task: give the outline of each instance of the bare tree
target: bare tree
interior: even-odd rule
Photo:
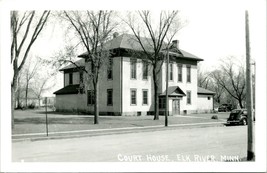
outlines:
[[[137,11],[135,15],[131,13],[128,14],[128,19],[123,21],[127,24],[134,35],[136,39],[136,41],[140,44],[143,51],[143,56],[146,61],[152,66],[152,71],[154,91],[154,120],[159,120],[158,107],[158,91],[159,85],[158,81],[160,76],[158,75],[161,70],[162,65],[164,61],[164,56],[161,50],[166,49],[169,42],[182,27],[181,22],[178,17],[178,11],[161,11],[159,15],[159,19],[158,23],[154,24],[152,20],[152,16],[150,11]],[[139,17],[140,21],[136,20],[135,16],[137,16]],[[168,41],[167,45],[164,41]],[[144,27],[146,29],[140,29]]]
[[[211,78],[210,77],[210,73],[206,71],[203,72],[201,68],[201,66],[199,63],[197,71],[198,73],[197,80],[198,78],[198,86],[203,88],[208,89],[209,87]]]
[[[98,11],[64,11],[62,16],[65,20],[69,22],[70,26],[74,29],[79,41],[83,46],[86,49],[87,53],[83,54],[82,57],[85,58],[85,62],[90,66],[90,70],[86,69],[82,69],[87,75],[87,79],[92,79],[88,81],[88,85],[92,84],[94,91],[94,98],[95,102],[94,107],[94,124],[99,124],[99,104],[98,100],[99,94],[99,76],[100,70],[103,65],[108,59],[109,55],[109,51],[105,48],[104,43],[108,40],[116,26],[116,24],[112,21],[113,11],[105,11],[102,10]],[[75,65],[75,61],[65,59],[64,63],[65,62],[69,62]]]
[[[246,95],[245,90],[246,86],[245,79],[245,72],[244,67],[242,64],[238,66],[237,63],[234,63],[234,57],[229,57],[223,61],[220,70],[212,73],[213,78],[225,89],[228,94],[238,101],[240,107],[242,108],[244,107],[243,103],[245,100]]]
[[[26,60],[29,62],[24,65],[25,75],[25,81],[24,79],[25,83],[25,106],[28,107],[28,94],[29,86],[31,81],[34,77],[36,75],[37,71],[38,68],[40,63],[40,59],[38,57],[36,61],[32,63],[32,59],[30,58]]]
[[[44,27],[48,19],[48,17],[50,13],[50,11],[45,11],[39,16],[36,15],[35,11],[27,11],[22,13],[24,14],[21,14],[17,11],[11,11],[11,63],[13,66],[13,77],[11,85],[12,115],[12,128],[14,128],[14,116],[13,112],[15,105],[15,93],[17,89],[18,81],[18,77],[24,65],[32,46],[37,39]],[[37,24],[35,26],[33,23],[35,18],[37,20]]]

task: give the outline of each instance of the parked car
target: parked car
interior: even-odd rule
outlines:
[[[227,112],[232,110],[232,105],[230,104],[223,104],[219,106],[218,111],[219,112]]]
[[[233,110],[232,110],[230,114],[228,120],[227,118],[227,123],[230,124],[238,124],[247,125],[247,110],[245,109],[235,109]]]

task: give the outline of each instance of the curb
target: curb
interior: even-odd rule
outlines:
[[[195,128],[216,127],[220,127],[225,126],[224,122],[212,122],[210,123],[201,123],[181,124],[176,124],[170,125],[166,127],[162,125],[155,126],[135,127],[107,129],[100,129],[86,130],[76,131],[58,132],[54,132],[48,133],[52,136],[39,136],[42,135],[46,135],[45,133],[31,134],[24,134],[12,135],[12,142],[31,141],[49,140],[54,139],[66,139],[70,138],[89,137],[100,136],[109,135],[122,134],[133,133],[148,132],[153,130],[154,131],[173,130],[179,128],[190,128],[194,127]],[[20,136],[27,136],[29,137],[21,138],[15,138]]]

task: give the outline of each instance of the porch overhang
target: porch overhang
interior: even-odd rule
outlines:
[[[170,86],[168,89],[168,97],[172,97],[181,98],[184,96],[186,96],[186,95],[183,91],[179,86]],[[159,95],[159,97],[163,97],[166,96],[166,89],[164,92]]]

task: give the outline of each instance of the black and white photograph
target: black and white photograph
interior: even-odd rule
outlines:
[[[1,118],[1,149],[1,172],[204,172],[266,172],[266,13],[266,0],[203,0],[129,1],[115,0],[111,1],[103,0],[98,1],[72,0],[63,1],[1,0],[0,5],[0,12]]]

